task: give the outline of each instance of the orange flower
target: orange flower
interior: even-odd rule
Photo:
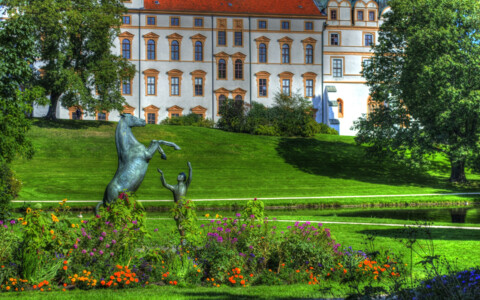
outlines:
[[[345,275],[347,272],[347,270],[345,269],[343,271]]]
[[[66,271],[68,268],[68,266],[63,266],[63,269]]]
[[[296,270],[297,273],[301,272],[299,271],[301,270]]]
[[[6,289],[7,291],[10,290],[10,286],[7,286]]]
[[[64,259],[63,264],[68,264],[68,262],[69,261],[65,260]]]
[[[105,281],[103,279],[101,282],[101,285],[105,285]]]
[[[64,288],[61,290],[64,292],[67,290]]]
[[[130,281],[128,280],[124,283],[127,285],[131,284],[130,283]]]
[[[175,284],[173,285],[177,285],[177,281],[172,282]]]
[[[65,283],[62,285],[65,287],[68,285]]]
[[[241,282],[239,282],[243,285],[245,285],[245,280],[241,280]]]

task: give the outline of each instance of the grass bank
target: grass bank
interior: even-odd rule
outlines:
[[[392,161],[379,162],[366,159],[362,147],[355,145],[353,137],[319,135],[314,138],[290,138],[259,136],[225,132],[213,129],[177,126],[148,125],[143,128],[132,128],[136,138],[147,146],[152,138],[176,142],[183,149],[179,152],[166,147],[168,159],[164,162],[158,154],[152,159],[143,183],[137,193],[138,199],[171,199],[171,193],[162,187],[156,168],[163,169],[168,183],[175,184],[177,173],[187,170],[186,162],[191,161],[193,168],[193,181],[187,197],[195,199],[338,196],[353,195],[386,195],[477,192],[480,181],[478,175],[467,173],[471,184],[464,186],[456,186],[448,183],[449,165],[445,159],[437,158],[432,169],[428,171],[403,167]],[[56,122],[36,120],[29,134],[37,152],[32,160],[16,160],[12,166],[24,184],[18,200],[26,200],[101,200],[105,188],[117,169],[117,158],[114,139],[116,123],[107,122],[60,120]],[[266,200],[266,205],[290,205],[307,204],[331,206],[340,205],[400,205],[425,202],[459,203],[475,201],[476,196],[449,195],[432,197],[397,197]],[[223,206],[242,205],[242,201],[205,201],[197,204],[208,206]]]

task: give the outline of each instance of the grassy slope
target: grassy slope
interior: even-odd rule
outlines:
[[[175,184],[178,172],[187,171],[186,162],[191,161],[195,173],[188,197],[194,199],[235,197],[269,197],[392,194],[437,193],[476,190],[471,188],[456,188],[446,183],[450,166],[444,161],[437,161],[435,171],[428,173],[396,166],[391,162],[378,163],[364,159],[361,147],[355,145],[352,137],[321,135],[310,139],[269,137],[230,133],[212,129],[187,127],[147,125],[143,128],[134,128],[133,132],[139,141],[147,145],[153,138],[175,142],[182,148],[181,152],[165,148],[169,160],[163,161],[156,154],[152,160],[144,181],[137,193],[139,199],[171,199],[170,192],[162,188],[156,168],[163,170],[169,183]],[[116,123],[110,122],[77,121],[61,120],[56,124],[37,119],[29,134],[35,145],[36,153],[32,161],[18,160],[12,165],[24,184],[19,200],[59,200],[65,198],[72,200],[101,200],[106,186],[113,176],[117,166],[117,160],[114,137]],[[355,204],[373,202],[399,202],[439,201],[443,200],[460,201],[462,197],[440,197],[436,198],[403,198],[311,200],[307,201],[289,200],[268,202],[269,204],[332,203]],[[469,179],[479,180],[479,176],[469,175]]]

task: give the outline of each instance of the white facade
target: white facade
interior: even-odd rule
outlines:
[[[369,91],[361,74],[363,61],[372,55],[368,42],[376,42],[381,13],[375,1],[362,1],[330,0],[324,9],[319,8],[318,14],[301,16],[259,14],[231,13],[169,12],[144,9],[144,0],[134,0],[124,3],[129,10],[120,35],[115,41],[115,54],[126,55],[123,43],[129,43],[130,61],[136,66],[137,72],[125,96],[131,113],[142,118],[155,117],[155,123],[173,115],[183,115],[193,112],[217,121],[219,102],[222,96],[230,98],[240,97],[247,104],[255,101],[271,106],[275,93],[282,91],[284,85],[290,83],[290,92],[298,92],[309,98],[317,111],[316,120],[335,128],[343,135],[356,134],[350,129],[355,120],[367,112],[367,102]],[[72,110],[58,107],[57,118],[72,118]],[[195,42],[202,42],[202,60],[195,59]],[[195,78],[202,79],[202,95],[195,95]],[[235,78],[235,63],[238,59],[242,62],[240,78]],[[259,47],[262,43],[266,48],[266,62],[260,60]],[[219,64],[222,59],[226,62],[226,78],[222,78]],[[219,32],[226,32],[226,45],[219,45]],[[285,63],[282,49],[287,44],[289,51],[289,61]],[[178,43],[178,61],[172,52],[174,40]],[[155,45],[154,54],[146,52],[149,41]],[[35,109],[35,116],[45,115],[46,110],[39,107]],[[108,116],[108,120],[118,120],[119,114],[112,111]],[[260,93],[259,85],[266,82],[266,94]],[[235,45],[235,35],[243,37],[241,45]],[[195,23],[196,19],[202,20],[202,27]],[[307,54],[307,48],[311,49],[313,55]],[[178,18],[178,26],[171,18]],[[267,28],[258,28],[265,22]]]

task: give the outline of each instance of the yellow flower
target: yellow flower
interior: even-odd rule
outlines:
[[[218,214],[216,214],[215,218],[219,218],[221,216]]]
[[[208,213],[204,216],[207,218],[210,216]]]
[[[27,225],[27,221],[25,221],[21,223],[23,224],[21,225],[25,225],[23,226]]]
[[[59,219],[53,214],[51,214],[52,220],[54,222],[59,222]]]
[[[71,227],[74,228],[75,228],[75,224],[71,224]]]
[[[28,214],[32,211],[31,208],[27,208],[26,213]]]
[[[23,221],[23,218],[19,218],[16,220],[20,221]]]
[[[54,230],[50,230],[50,233],[53,235],[54,234]]]

